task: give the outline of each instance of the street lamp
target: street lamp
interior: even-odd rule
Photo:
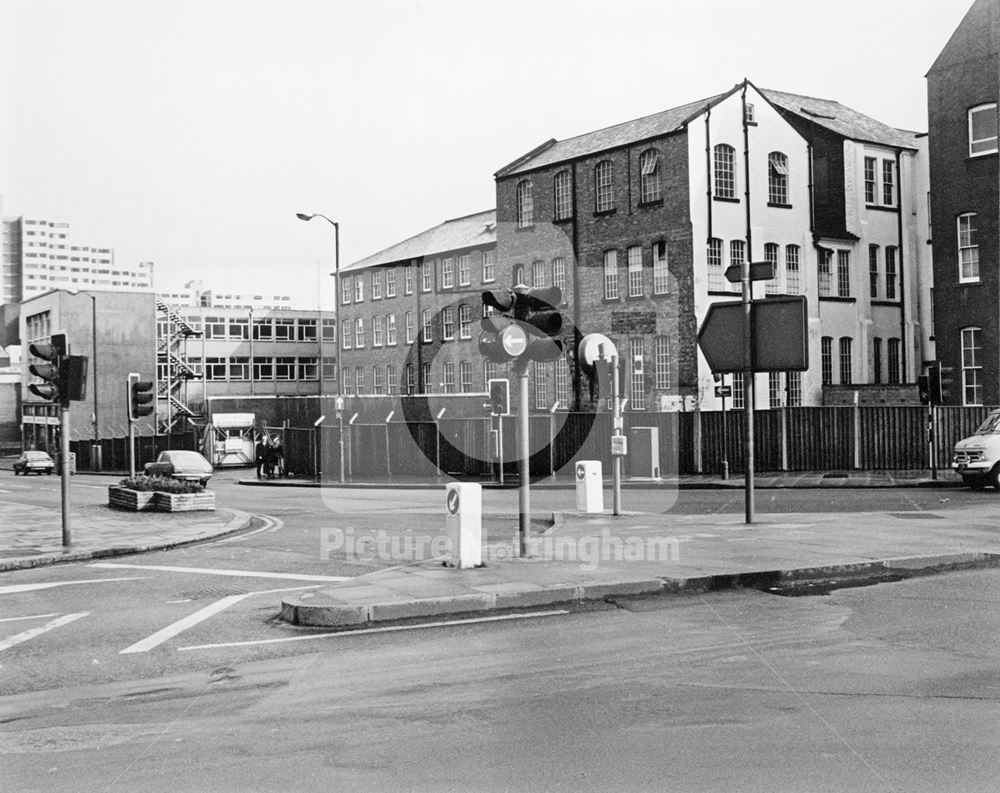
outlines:
[[[310,214],[302,213],[295,213],[298,219],[308,222],[315,218],[321,218],[331,224],[335,231],[335,269],[333,274],[335,281],[334,309],[333,309],[335,328],[334,336],[339,339],[340,332],[338,307],[340,298],[339,267],[339,223],[330,219],[324,215],[319,213]],[[336,395],[341,396],[339,375],[336,379]],[[339,350],[342,344],[338,341],[336,346],[337,354],[336,360],[339,368]],[[322,328],[320,326],[318,339],[322,340]],[[322,356],[320,362],[320,370],[322,373]]]
[[[92,464],[95,471],[101,471],[101,456],[99,444],[99,420],[98,397],[98,362],[96,296],[86,291],[74,290],[67,290],[68,294],[75,296],[82,295],[90,298],[92,305],[92,346],[93,368],[93,431]]]
[[[334,336],[336,340],[336,368],[340,368],[339,352],[343,344],[340,338],[341,331],[339,319],[340,288],[339,271],[339,223],[320,213],[307,214],[299,212],[295,216],[300,220],[307,222],[315,218],[322,218],[334,227],[335,235],[335,269],[332,274],[335,280],[334,306],[333,310],[334,320]],[[339,436],[339,451],[340,463],[339,480],[342,484],[345,480],[344,447],[343,430],[342,424]],[[341,386],[340,373],[338,372],[336,378],[336,395],[338,402],[341,395]],[[320,320],[319,334],[320,352],[322,349],[322,324]],[[320,354],[320,379],[322,383],[322,369],[323,365],[322,354]]]

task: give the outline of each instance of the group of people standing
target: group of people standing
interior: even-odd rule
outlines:
[[[282,476],[284,472],[284,460],[283,449],[280,438],[272,438],[262,434],[258,438],[255,448],[256,475],[258,479],[265,478],[271,479],[277,476]]]

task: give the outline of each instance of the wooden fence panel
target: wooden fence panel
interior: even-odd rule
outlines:
[[[852,407],[802,407],[788,409],[788,468],[792,471],[850,470],[854,463],[854,416]]]
[[[927,439],[927,409],[922,406],[867,406],[858,408],[860,423],[860,455],[859,468],[867,470],[902,470],[929,467]]]

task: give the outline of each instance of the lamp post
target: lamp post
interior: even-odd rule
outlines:
[[[101,471],[101,455],[99,443],[99,413],[98,390],[98,365],[96,295],[81,290],[67,290],[69,294],[76,296],[81,295],[88,297],[92,304],[92,333],[93,381],[93,434],[92,457],[92,466],[95,471]]]
[[[337,354],[335,359],[337,368],[339,369],[339,350],[343,348],[339,337],[341,330],[339,320],[340,287],[339,272],[339,223],[320,213],[307,214],[299,212],[295,216],[300,220],[307,222],[315,218],[321,218],[333,226],[335,233],[335,269],[332,274],[335,280],[334,308],[333,312]],[[341,430],[339,437],[339,453],[340,461],[339,480],[341,484],[345,482],[344,448],[343,431]],[[339,401],[341,394],[341,384],[339,374],[336,378],[336,390],[335,395]],[[319,366],[320,370],[320,380],[322,383],[322,370],[323,364],[322,355],[320,354]],[[321,346],[322,332],[322,322],[320,317],[320,326],[317,330]]]

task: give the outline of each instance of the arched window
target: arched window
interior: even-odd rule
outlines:
[[[517,207],[517,225],[521,228],[533,225],[533,199],[532,184],[530,180],[522,180],[517,185],[516,191]]]
[[[613,183],[613,168],[611,160],[605,160],[595,165],[595,211],[600,212],[610,211],[614,209]]]
[[[554,216],[556,220],[564,220],[572,217],[572,193],[571,176],[569,170],[562,170],[555,175],[553,182],[555,215]]]
[[[735,163],[735,149],[727,144],[717,144],[714,148],[714,195],[718,198],[736,199]]]
[[[768,157],[768,174],[769,204],[788,205],[788,157],[782,152],[771,152]]]
[[[525,280],[525,269],[523,264],[515,264],[513,271],[512,286],[524,285],[527,286],[527,282]]]
[[[661,200],[661,184],[659,164],[659,152],[655,149],[648,149],[641,154],[639,159],[640,175],[640,203],[656,202]]]

